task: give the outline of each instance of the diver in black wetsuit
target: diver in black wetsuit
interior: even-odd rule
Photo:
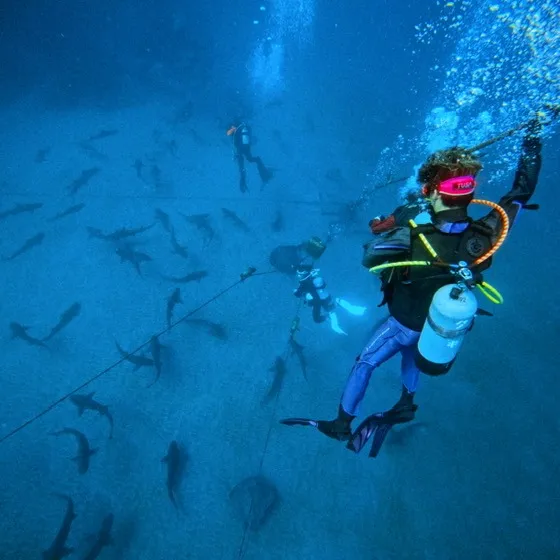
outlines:
[[[310,306],[312,311],[312,316],[315,323],[321,323],[329,319],[330,326],[333,331],[342,335],[348,334],[343,331],[339,324],[338,317],[336,311],[338,300],[335,300],[332,296],[326,289],[326,283],[320,274],[320,270],[312,266],[308,259],[300,263],[297,267],[296,273],[298,281],[298,286],[293,292],[296,297],[302,298],[304,305]],[[363,314],[366,308],[355,308],[359,311],[353,314]],[[351,305],[344,301],[346,307]]]
[[[296,297],[300,298],[304,297],[304,303],[312,308],[312,316],[315,323],[321,323],[325,321],[330,313],[335,311],[336,307],[335,301],[332,297],[326,290],[326,283],[320,275],[319,269],[315,269],[312,264],[302,262],[297,268],[298,287],[293,292]],[[327,313],[327,315],[323,314],[323,311]]]
[[[251,133],[251,129],[245,122],[240,122],[240,124],[231,126],[227,133],[227,135],[232,137],[233,145],[233,153],[238,165],[240,176],[240,189],[243,194],[248,191],[246,176],[245,159],[251,163],[256,163],[261,180],[264,185],[271,179],[272,175],[271,171],[266,168],[260,157],[252,155],[251,148],[252,137]]]

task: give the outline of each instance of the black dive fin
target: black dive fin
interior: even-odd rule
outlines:
[[[476,314],[478,316],[484,316],[493,317],[494,315],[494,314],[490,312],[480,308],[478,308]]]
[[[295,425],[308,426],[317,427],[319,422],[311,419],[301,418],[287,418],[279,421],[282,424],[289,426],[297,426]]]
[[[372,458],[376,458],[385,440],[385,439],[392,427],[392,424],[380,424],[375,432],[375,433],[371,449],[370,448],[369,457]]]
[[[358,454],[373,436],[373,441],[369,456],[375,458],[378,454],[384,441],[393,425],[409,422],[413,419],[418,406],[413,404],[393,408],[385,412],[373,414],[364,420],[355,431],[352,435],[346,447]]]
[[[408,422],[414,419],[415,413],[419,406],[415,404],[407,404],[407,405],[395,407],[384,413],[383,413],[383,423],[394,425]]]
[[[376,413],[365,419],[358,427],[351,436],[346,447],[356,453],[359,453],[375,433],[383,421],[383,413]]]

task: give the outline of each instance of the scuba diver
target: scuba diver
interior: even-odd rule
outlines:
[[[227,135],[232,137],[233,147],[233,155],[238,165],[240,176],[240,189],[243,194],[248,191],[246,179],[245,159],[251,163],[256,163],[261,180],[264,186],[272,177],[271,171],[266,168],[260,157],[251,155],[251,146],[252,136],[250,127],[243,121],[238,125],[233,125],[227,130]]]
[[[304,305],[309,305],[312,309],[312,316],[315,323],[323,323],[328,317],[331,329],[338,334],[346,335],[347,333],[341,329],[336,312],[337,304],[354,316],[361,316],[367,311],[365,307],[357,306],[353,305],[341,298],[333,299],[326,289],[326,283],[323,278],[319,275],[320,270],[313,267],[313,263],[306,259],[296,267],[296,274],[299,284],[297,288],[293,292],[296,297],[303,298]],[[323,309],[328,315],[322,314]]]
[[[424,198],[429,202],[432,221],[419,226],[402,213],[393,214],[393,224],[366,245],[362,264],[373,272],[383,269],[382,288],[391,315],[376,331],[354,363],[343,391],[337,417],[332,420],[315,420],[291,417],[280,422],[286,425],[313,426],[330,438],[347,442],[347,448],[357,453],[373,438],[370,457],[376,457],[392,425],[413,421],[417,408],[414,398],[421,372],[438,376],[449,371],[467,332],[471,329],[478,310],[476,299],[471,290],[476,286],[493,302],[502,303],[500,294],[482,280],[480,273],[490,267],[492,256],[501,245],[521,210],[532,207],[527,204],[535,191],[541,167],[541,122],[536,115],[527,125],[512,189],[497,203],[475,200],[494,209],[484,217],[476,221],[468,216],[467,210],[474,197],[477,175],[482,168],[480,160],[469,150],[458,146],[433,153],[420,168],[417,176]],[[374,370],[398,353],[401,353],[401,372],[402,390],[400,398],[390,410],[369,416],[353,431],[352,426]]]

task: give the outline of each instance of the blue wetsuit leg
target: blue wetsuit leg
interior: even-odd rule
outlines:
[[[407,328],[402,325],[391,316],[376,331],[358,358],[351,371],[342,395],[341,404],[345,412],[353,416],[357,416],[358,408],[365,395],[373,370],[402,350],[411,346],[412,351],[419,338],[420,333]],[[409,367],[409,358],[414,356],[408,353],[402,359]],[[414,375],[410,374],[411,380],[406,382],[412,383]]]

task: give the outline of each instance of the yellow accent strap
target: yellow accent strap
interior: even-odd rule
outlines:
[[[434,259],[438,259],[438,256],[436,252],[425,236],[424,234],[419,234],[419,238],[420,238],[425,247]],[[413,219],[409,219],[409,223],[413,229],[418,227],[417,226],[417,225]]]
[[[485,297],[493,303],[498,304],[503,304],[504,300],[503,297],[498,290],[486,282],[482,282],[481,284],[477,284],[477,286]]]
[[[390,268],[402,267],[409,266],[430,266],[434,263],[427,261],[401,261],[403,262],[390,263],[386,263],[379,265],[373,267],[368,270],[374,274],[380,271]]]

